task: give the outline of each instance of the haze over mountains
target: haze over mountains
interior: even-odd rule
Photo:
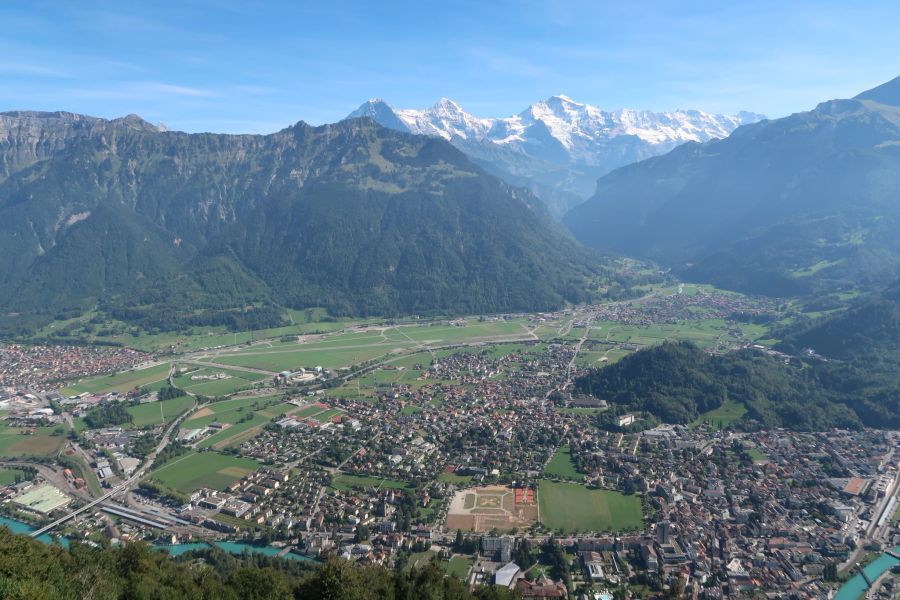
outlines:
[[[0,293],[5,311],[23,312],[89,308],[96,303],[127,308],[126,317],[138,319],[162,312],[173,323],[180,311],[272,305],[325,306],[334,314],[407,314],[438,311],[466,313],[549,308],[590,297],[590,281],[604,270],[596,256],[579,245],[548,217],[539,199],[482,171],[446,140],[392,131],[365,119],[318,127],[301,123],[269,136],[166,133],[134,116],[109,121],[65,113],[17,113],[0,115],[0,150],[4,175],[0,189]]]
[[[596,196],[567,214],[564,221],[580,241],[596,248],[654,259],[691,279],[741,291],[786,296],[880,287],[900,272],[900,77],[851,99],[826,101],[809,111],[741,127],[725,139],[682,145],[669,153],[618,169],[599,180]]]
[[[625,109],[609,111],[577,102],[566,96],[560,95],[533,104],[519,114],[506,118],[479,118],[468,113],[454,101],[444,98],[427,110],[397,109],[379,99],[372,99],[362,105],[347,118],[370,116],[385,127],[407,132],[441,137],[451,142],[487,170],[514,184],[530,188],[544,200],[551,212],[557,217],[595,193],[597,178],[618,167],[664,153],[685,142],[701,142],[728,136],[737,126],[760,121],[764,116],[743,111],[736,115],[715,115],[696,110],[656,112]]]

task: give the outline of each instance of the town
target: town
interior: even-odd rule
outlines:
[[[174,555],[207,545],[311,562],[336,554],[352,561],[401,569],[433,561],[471,586],[496,585],[518,590],[523,598],[681,597],[734,598],[764,588],[772,597],[827,598],[862,565],[897,546],[900,433],[881,430],[805,432],[770,430],[741,420],[741,407],[731,406],[687,424],[659,423],[640,412],[575,392],[572,380],[589,368],[599,368],[664,339],[688,339],[714,353],[762,345],[757,316],[777,318],[777,303],[698,287],[687,292],[681,287],[641,299],[546,313],[403,323],[354,323],[331,333],[284,336],[172,355],[113,348],[8,345],[3,352],[0,441],[2,510],[8,525],[39,535],[105,546],[140,539]],[[894,578],[865,582],[886,598],[896,591]]]

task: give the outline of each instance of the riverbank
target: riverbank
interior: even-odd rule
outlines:
[[[152,545],[154,549],[164,551],[174,557],[193,550],[215,547],[234,555],[240,555],[245,552],[275,557],[281,553],[283,548],[271,546],[259,546],[246,543],[233,541],[211,542],[202,541],[172,545]],[[14,533],[28,535],[37,529],[33,526],[24,522],[0,516],[0,526],[5,525]],[[55,542],[64,547],[68,547],[70,541],[63,537],[54,537],[48,534],[44,534],[35,538],[44,543],[50,544]],[[282,558],[313,563],[320,562],[315,559],[288,551]]]
[[[854,577],[847,581],[838,591],[833,600],[859,600],[866,592],[868,588],[866,581],[859,572]],[[895,565],[900,564],[900,560],[885,553],[865,567],[863,570],[870,581],[875,582],[881,575],[889,570]],[[891,549],[894,554],[900,554],[900,545]]]

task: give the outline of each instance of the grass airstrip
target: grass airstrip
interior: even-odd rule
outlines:
[[[100,394],[114,391],[125,393],[136,387],[140,388],[145,387],[162,387],[165,383],[170,367],[168,363],[165,363],[143,369],[126,371],[109,375],[84,379],[65,388],[60,392],[66,395],[74,395],[82,393]]]

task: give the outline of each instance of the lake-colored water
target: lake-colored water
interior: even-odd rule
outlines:
[[[0,516],[0,525],[6,525],[13,533],[28,534],[35,530],[36,528],[26,523]],[[53,537],[48,534],[44,534],[35,539],[48,544],[53,542]],[[63,537],[57,538],[60,545],[64,547],[68,547],[69,543],[67,539]]]
[[[171,545],[154,545],[153,548],[159,550],[163,550],[172,556],[178,556],[187,552],[200,549],[208,548],[210,546],[205,542],[197,542],[193,543],[186,543]]]
[[[214,542],[214,545],[227,552],[234,554],[242,554],[245,550],[251,553],[261,554],[269,556],[275,556],[283,549],[269,546],[256,546],[249,544],[237,542]],[[289,552],[282,558],[312,562],[318,562],[315,559]]]
[[[861,574],[857,574],[842,586],[834,598],[834,600],[857,600],[863,596],[867,589],[867,585]],[[883,573],[899,563],[900,561],[885,553],[880,557],[868,565],[863,570],[869,578],[873,582]],[[891,550],[896,554],[900,553],[900,545]]]
[[[231,554],[240,555],[245,551],[270,556],[277,556],[281,548],[266,546],[256,546],[240,542],[212,542],[213,545]],[[164,550],[172,556],[177,556],[190,551],[209,547],[210,543],[204,542],[194,542],[172,545],[153,545],[155,549]],[[23,522],[0,516],[0,525],[6,525],[13,533],[28,534],[36,529],[32,526]],[[319,562],[315,559],[289,552],[282,558],[312,562]],[[52,543],[53,539],[48,533],[35,538],[45,543]],[[69,541],[62,537],[57,539],[63,547],[68,547]]]

